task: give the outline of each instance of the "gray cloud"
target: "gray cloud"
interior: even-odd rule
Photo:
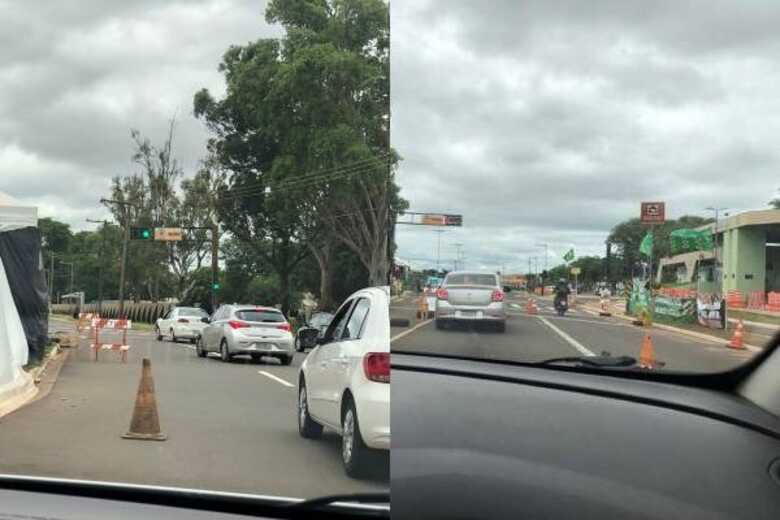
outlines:
[[[265,0],[195,0],[122,2],[90,0],[85,2],[14,2],[0,0],[0,190],[42,208],[40,213],[64,220],[82,229],[84,217],[104,213],[97,200],[106,193],[112,176],[132,173],[130,129],[135,128],[158,143],[165,137],[169,118],[177,117],[175,151],[187,174],[192,174],[203,156],[208,135],[201,123],[192,116],[192,95],[203,86],[220,93],[225,87],[216,66],[229,45],[280,35],[280,28],[266,25],[264,18]]]
[[[780,156],[776,143],[780,122],[776,86],[780,78],[780,35],[775,28],[780,21],[780,4],[754,1],[747,6],[734,2],[597,2],[401,0],[392,2],[392,140],[404,159],[399,174],[402,192],[415,210],[463,213],[466,227],[445,233],[441,247],[455,253],[452,244],[461,241],[474,266],[505,263],[510,267],[527,269],[527,257],[541,254],[537,243],[548,242],[558,254],[573,246],[579,254],[602,254],[605,237],[615,223],[637,215],[640,200],[666,199],[671,217],[687,214],[708,215],[704,208],[715,204],[740,210],[764,207],[780,184],[777,175]],[[429,229],[399,228],[399,255],[429,265],[436,260],[435,236]]]

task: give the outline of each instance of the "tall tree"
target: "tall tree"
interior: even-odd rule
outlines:
[[[344,244],[355,252],[370,272],[370,284],[385,283],[388,270],[388,232],[399,201],[393,179],[396,158],[389,150],[389,14],[387,4],[379,0],[299,0],[294,2],[271,0],[266,11],[266,20],[283,25],[287,36],[282,40],[262,40],[240,47],[231,47],[225,54],[220,68],[228,84],[226,98],[216,101],[205,89],[194,95],[195,114],[203,118],[215,136],[210,142],[210,149],[230,173],[230,189],[226,191],[221,213],[224,226],[238,237],[258,237],[277,245],[275,269],[283,280],[300,260],[299,248],[308,248],[321,264],[322,281],[320,291],[326,294],[334,247]],[[329,234],[311,232],[328,228]]]

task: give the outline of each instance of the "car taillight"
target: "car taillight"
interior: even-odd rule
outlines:
[[[275,328],[286,331],[291,331],[291,325],[288,323],[282,323]]]
[[[445,289],[441,288],[437,290],[436,295],[437,299],[442,300],[447,300],[448,298],[448,291]]]
[[[189,323],[189,320],[182,318],[180,318],[176,321],[179,323]]]
[[[228,325],[233,329],[247,328],[251,326],[248,323],[240,321],[234,320],[228,320]]]
[[[496,302],[500,302],[504,301],[504,294],[502,291],[498,290],[494,290],[492,293],[491,297],[491,301]]]
[[[365,375],[368,380],[377,382],[386,383],[390,383],[390,353],[367,353],[363,359],[363,366]]]

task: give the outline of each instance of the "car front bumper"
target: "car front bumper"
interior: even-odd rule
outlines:
[[[465,305],[453,305],[446,301],[439,300],[436,305],[435,316],[437,320],[490,321],[506,321],[506,315],[505,305],[501,302],[494,302],[488,305],[475,306]]]

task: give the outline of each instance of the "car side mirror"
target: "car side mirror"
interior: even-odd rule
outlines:
[[[208,317],[202,317],[200,321],[207,324],[210,323],[210,318]]]
[[[323,345],[330,342],[330,339],[326,339],[326,337],[322,336],[318,336],[316,339],[316,344],[319,345]]]

